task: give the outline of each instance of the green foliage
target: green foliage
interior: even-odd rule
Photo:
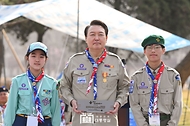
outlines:
[[[138,19],[145,22],[162,29],[185,38],[189,35],[190,29],[189,21],[190,19],[190,0],[97,0],[103,3],[108,4],[114,8]],[[117,3],[121,3],[121,4],[118,9],[118,7]]]
[[[29,3],[39,1],[41,0],[1,0],[1,2],[0,3],[4,5],[9,5],[18,4]]]

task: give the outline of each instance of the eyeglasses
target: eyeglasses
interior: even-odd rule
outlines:
[[[156,46],[147,46],[146,49],[148,51],[152,51],[154,49],[156,51],[160,49],[161,47],[162,49],[162,47],[158,45]]]

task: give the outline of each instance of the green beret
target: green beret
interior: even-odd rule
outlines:
[[[146,47],[148,45],[154,44],[158,44],[164,46],[165,48],[164,44],[165,42],[163,37],[158,35],[151,35],[149,36],[143,40],[143,42],[141,44],[142,47]]]

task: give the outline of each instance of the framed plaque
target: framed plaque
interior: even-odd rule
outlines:
[[[114,101],[110,101],[96,100],[77,100],[78,110],[80,110],[84,112],[93,113],[104,113],[114,109],[114,103],[115,103]]]

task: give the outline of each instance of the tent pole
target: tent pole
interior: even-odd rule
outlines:
[[[11,43],[4,29],[2,29],[2,32],[8,44],[11,49],[11,50],[13,53],[13,54],[15,57],[23,73],[24,71],[25,73],[25,70],[20,61]]]
[[[79,0],[78,0],[78,4],[77,13],[77,39],[76,50],[77,54],[79,50],[78,50],[79,36],[79,2],[80,4]]]

